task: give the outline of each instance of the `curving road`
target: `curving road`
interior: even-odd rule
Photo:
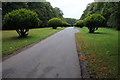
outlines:
[[[69,27],[55,34],[40,42],[32,47],[27,49],[12,57],[4,61],[3,61],[2,65],[3,69],[3,73],[2,77],[5,78],[81,78],[81,73],[78,56],[76,49],[75,36],[75,32],[77,32],[77,30],[72,27]]]

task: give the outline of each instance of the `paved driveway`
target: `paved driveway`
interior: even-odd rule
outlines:
[[[3,70],[3,78],[81,78],[81,75],[79,62],[78,55],[76,50],[75,35],[76,30],[72,27],[69,27],[53,35],[42,41],[41,41],[37,44],[32,47],[27,49],[12,57],[4,61],[3,62],[3,66],[2,64]]]

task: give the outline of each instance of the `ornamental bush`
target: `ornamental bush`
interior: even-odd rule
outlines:
[[[84,20],[80,20],[76,22],[75,25],[76,26],[82,28],[84,25]]]
[[[58,26],[62,26],[63,22],[60,18],[53,18],[48,21],[48,26],[52,27],[53,29],[57,29]]]
[[[87,28],[88,26],[89,32],[90,33],[94,33],[94,31],[98,29],[98,27],[104,26],[103,25],[104,20],[105,22],[105,18],[100,14],[93,14],[84,19],[84,23]]]
[[[16,30],[20,37],[26,37],[28,34],[29,29],[35,27],[39,26],[41,24],[41,20],[39,20],[38,15],[36,12],[30,10],[24,9],[17,9],[19,10],[14,10],[5,15],[3,21],[4,19],[3,23],[4,27],[8,27],[12,28]]]

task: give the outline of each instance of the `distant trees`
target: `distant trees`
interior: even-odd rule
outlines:
[[[57,8],[53,8],[49,2],[31,2],[27,3],[29,9],[35,11],[38,15],[40,20],[42,20],[42,24],[41,25],[42,27],[46,27],[47,25],[48,20],[55,17],[63,19],[61,18],[63,18],[63,14],[61,10],[60,9],[56,7]]]
[[[37,13],[36,15],[36,12],[25,9],[17,9],[19,10],[14,10],[10,12],[5,15],[3,20],[4,20],[3,24],[5,27],[9,27],[15,29],[21,38],[22,37],[26,37],[28,34],[29,29],[35,27],[39,26],[41,24],[41,20],[39,20],[38,15]]]
[[[70,24],[63,20],[62,21],[62,26],[60,27],[67,27],[72,26]]]
[[[105,19],[102,15],[98,14],[93,14],[88,17],[84,19],[84,23],[87,28],[88,26],[89,32],[90,33],[95,33],[93,32],[99,28],[97,27],[103,26],[103,21],[104,23]]]
[[[73,18],[65,18],[65,21],[71,25],[74,25],[77,20]]]
[[[119,20],[120,20],[118,16],[119,16],[120,10],[120,2],[96,2],[88,4],[87,8],[85,9],[83,14],[82,15],[80,19],[82,20],[91,15],[92,14],[100,14],[105,17],[104,26],[102,27],[116,28],[118,30],[120,30],[120,28],[119,24],[120,24]]]

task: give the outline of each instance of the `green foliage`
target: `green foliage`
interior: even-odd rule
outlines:
[[[25,9],[17,9],[19,10],[14,10],[5,15],[3,21],[4,19],[4,24],[3,22],[4,27],[8,27],[13,28],[16,30],[20,37],[24,37],[28,35],[28,32],[30,28],[36,27],[40,25],[41,21],[39,19],[37,14],[36,13],[36,12]]]
[[[114,12],[110,15],[108,22],[107,20],[107,25],[112,27],[115,28],[117,29],[115,30],[120,30],[120,18],[119,20],[120,12],[120,2],[116,2],[118,3],[113,3],[115,4],[114,8]]]
[[[88,26],[89,32],[90,33],[95,33],[93,32],[99,28],[97,27],[103,26],[103,21],[104,23],[105,19],[102,15],[98,14],[93,14],[88,17],[84,19],[84,23],[87,28]]]
[[[80,20],[76,22],[75,25],[76,26],[82,28],[84,25],[84,20]]]
[[[42,27],[47,26],[47,24],[48,20],[55,17],[62,18],[63,16],[62,17],[62,12],[59,8],[55,7],[57,8],[53,8],[49,2],[30,2],[27,4],[29,9],[35,11],[38,15],[40,20],[42,20],[42,22],[41,26],[44,26]]]
[[[3,18],[5,14],[12,11],[13,10],[19,9],[22,8],[27,8],[27,3],[25,2],[2,2],[2,16]]]
[[[70,24],[63,20],[62,23],[62,27],[66,27],[71,25]]]
[[[104,16],[105,17],[104,26],[104,27],[108,27],[111,28],[109,27],[116,28],[118,30],[120,30],[119,26],[120,28],[119,23],[120,23],[119,20],[119,16],[118,18],[120,11],[120,2],[96,2],[88,4],[87,8],[85,9],[83,14],[82,15],[80,19],[82,20],[91,15],[92,14],[100,14]]]
[[[48,21],[48,26],[54,27],[52,28],[55,29],[59,26],[62,26],[63,22],[60,18],[53,18]]]
[[[37,13],[39,18],[42,22],[40,26],[38,27],[46,27],[47,25],[48,20],[52,18],[57,17],[62,19],[63,17],[63,12],[58,8],[57,7],[53,8],[50,3],[51,2],[3,2],[2,13],[4,19],[4,15],[7,13],[12,11],[13,10],[24,8],[29,9],[36,12]]]
[[[54,17],[57,17],[63,19],[63,14],[62,10],[59,9],[61,8],[56,7],[54,8],[53,8],[55,15]]]
[[[75,24],[76,20],[77,19],[71,18],[65,18],[65,21],[70,24],[73,25]]]

